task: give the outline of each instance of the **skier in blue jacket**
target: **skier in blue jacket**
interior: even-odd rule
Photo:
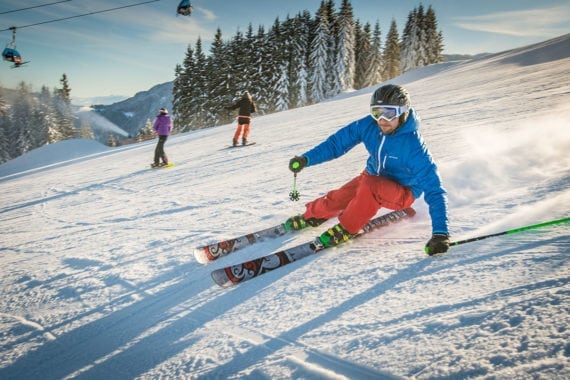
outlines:
[[[359,143],[363,143],[369,153],[365,171],[338,189],[330,191],[325,195],[308,203],[304,213],[289,219],[288,224],[294,229],[301,229],[308,225],[316,226],[333,217],[338,217],[339,223],[322,234],[319,238],[324,246],[331,247],[349,239],[358,232],[383,207],[394,210],[407,208],[423,194],[428,205],[432,223],[432,236],[424,250],[430,255],[446,252],[450,243],[449,239],[447,199],[436,165],[419,132],[419,118],[411,105],[409,94],[402,86],[387,84],[377,89],[371,97],[370,114],[345,126],[314,148],[290,160],[289,169],[296,173],[308,166],[313,166],[340,157]]]

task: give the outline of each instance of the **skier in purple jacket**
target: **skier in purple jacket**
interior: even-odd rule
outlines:
[[[154,131],[156,132],[159,138],[158,142],[155,149],[154,160],[150,167],[155,167],[164,166],[168,165],[168,159],[164,151],[164,145],[170,133],[172,127],[172,123],[170,117],[166,108],[161,108],[153,126]],[[163,159],[161,164],[160,159]]]

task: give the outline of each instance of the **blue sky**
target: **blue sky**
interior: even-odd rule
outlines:
[[[9,11],[59,2],[55,0],[2,0],[0,4],[0,37],[1,48],[12,39],[11,32],[4,30],[12,26],[18,26],[16,40],[18,50],[29,64],[19,69],[11,69],[9,62],[0,62],[0,87],[16,88],[22,80],[31,85],[33,90],[38,90],[44,85],[51,89],[58,87],[63,73],[67,74],[72,90],[72,97],[90,97],[115,95],[132,96],[155,85],[173,80],[175,66],[182,61],[189,44],[194,45],[199,35],[207,48],[219,26],[225,39],[229,39],[239,30],[245,31],[248,25],[270,27],[278,16],[280,20],[306,9],[314,15],[322,0],[193,0],[194,12],[190,17],[176,16],[177,0],[162,0],[128,8],[55,22],[48,21],[144,2],[149,0],[70,0],[51,5],[15,12]],[[427,1],[405,0],[352,0],[355,17],[363,23],[379,21],[384,39],[392,19],[396,20],[400,34],[410,11],[421,3],[427,8],[430,4],[435,11],[444,40],[446,54],[475,54],[485,52],[498,52],[542,41],[570,32],[570,0],[477,0],[439,0]],[[335,0],[337,11],[341,1]]]

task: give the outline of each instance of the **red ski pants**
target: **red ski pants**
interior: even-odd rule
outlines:
[[[241,134],[243,128],[243,139],[247,140],[248,137],[250,132],[250,123],[251,117],[249,116],[243,116],[239,115],[237,119],[238,120],[238,124],[233,138],[236,142],[239,138]]]
[[[234,135],[234,140],[239,140],[239,138],[242,132],[242,127],[243,129],[243,139],[247,139],[249,135],[250,131],[250,124],[238,124]]]
[[[372,218],[373,218],[381,207],[393,210],[398,210],[410,207],[415,200],[410,189],[392,180],[363,172],[362,174],[356,177],[338,189],[330,191],[326,195],[306,204],[305,218],[330,218],[338,216],[338,220],[349,233],[355,234]]]

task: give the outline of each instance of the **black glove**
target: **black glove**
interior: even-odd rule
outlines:
[[[433,234],[431,239],[428,242],[425,247],[425,253],[431,256],[439,253],[443,253],[447,252],[448,248],[449,248],[450,244],[449,236],[444,234]]]
[[[296,156],[290,160],[289,164],[289,168],[292,172],[297,173],[301,171],[307,164],[307,160],[305,157],[301,156]]]

